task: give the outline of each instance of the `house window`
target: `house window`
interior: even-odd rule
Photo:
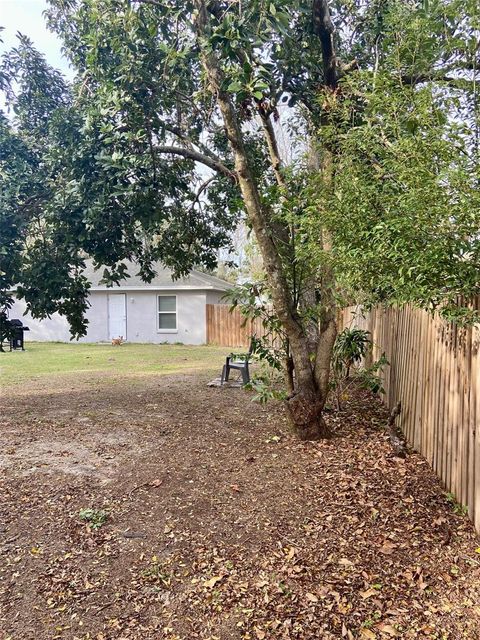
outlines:
[[[177,307],[176,305],[177,299],[175,295],[160,295],[158,298],[158,329],[161,331],[172,331],[177,329]]]

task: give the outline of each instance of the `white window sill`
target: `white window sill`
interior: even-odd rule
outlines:
[[[178,333],[178,329],[165,329],[161,330],[157,330],[157,334],[174,334]]]

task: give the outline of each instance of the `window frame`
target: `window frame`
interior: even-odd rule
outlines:
[[[175,294],[166,293],[162,294],[157,294],[156,299],[156,304],[157,320],[156,318],[157,333],[178,333],[178,296]],[[175,311],[160,311],[160,297],[171,297],[175,298]],[[167,314],[171,315],[175,314],[175,328],[160,328],[160,316]]]

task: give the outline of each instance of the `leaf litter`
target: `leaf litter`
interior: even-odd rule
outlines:
[[[385,431],[387,415],[378,401],[358,392],[349,399],[341,413],[328,413],[335,435],[329,442],[300,443],[290,434],[280,405],[258,406],[240,389],[206,388],[207,376],[149,376],[134,394],[127,383],[95,381],[95,388],[80,379],[70,386],[24,392],[20,401],[7,392],[1,397],[8,410],[2,411],[3,455],[7,459],[1,479],[0,524],[0,639],[5,640],[154,640],[228,640],[303,640],[411,638],[445,640],[480,639],[480,543],[468,519],[455,513],[425,459],[413,452],[403,461],[393,457]],[[78,517],[80,510],[109,513],[98,529],[90,527]],[[71,455],[54,456],[48,451],[83,452],[79,473],[70,473]],[[8,454],[25,443],[37,453],[32,457]],[[87,413],[89,421],[77,419]]]

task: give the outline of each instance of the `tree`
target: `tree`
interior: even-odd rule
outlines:
[[[60,142],[53,134],[64,120],[63,115],[70,102],[68,87],[59,73],[50,67],[25,36],[19,36],[19,46],[3,57],[0,73],[0,89],[4,91],[6,105],[13,109],[13,119],[0,112],[0,332],[3,339],[9,336],[6,328],[7,312],[13,301],[11,293],[15,285],[28,281],[36,283],[23,292],[28,301],[44,316],[57,310],[64,314],[71,324],[73,331],[80,331],[83,325],[82,315],[86,308],[86,281],[81,275],[83,261],[71,244],[65,243],[59,226],[48,224],[49,208],[61,194],[57,194],[58,164],[47,156],[49,150]],[[49,281],[48,290],[38,284]]]
[[[287,407],[298,435],[305,440],[329,435],[322,413],[328,393],[331,356],[336,334],[336,309],[339,301],[360,294],[367,301],[430,303],[427,281],[441,283],[437,259],[450,274],[461,264],[470,284],[461,293],[476,290],[475,263],[452,249],[446,262],[441,254],[442,242],[452,235],[452,225],[440,225],[435,251],[423,265],[427,280],[420,288],[414,268],[425,245],[415,239],[427,235],[429,199],[422,199],[422,217],[415,216],[416,193],[423,191],[413,163],[422,163],[422,173],[441,195],[437,220],[448,221],[450,205],[457,199],[455,173],[446,156],[455,149],[455,160],[476,142],[462,133],[441,150],[430,145],[446,138],[456,122],[451,99],[457,96],[459,108],[475,114],[478,52],[473,43],[475,2],[376,0],[366,5],[358,0],[247,0],[243,2],[156,0],[50,0],[49,24],[60,34],[77,73],[71,104],[51,132],[43,162],[55,172],[56,188],[42,212],[44,226],[51,231],[47,245],[54,253],[58,246],[69,246],[75,268],[86,252],[107,267],[106,281],[116,281],[124,275],[119,263],[125,258],[137,259],[142,277],[151,278],[153,260],[160,259],[180,274],[198,264],[212,267],[217,249],[228,242],[228,232],[244,214],[262,255],[271,298],[288,342]],[[22,291],[34,313],[44,313],[45,306],[31,282],[38,257],[28,251]],[[280,153],[279,134],[282,129],[298,139],[295,161],[287,166]],[[53,307],[73,297],[50,286],[51,276],[44,286]],[[406,230],[413,220],[417,226],[401,245],[392,229],[400,220]],[[467,230],[455,232],[471,250],[477,218]],[[435,287],[435,304],[453,297],[454,287]],[[440,156],[444,159],[449,178],[431,169]],[[409,194],[396,216],[389,216],[400,194]],[[467,218],[464,201],[458,204],[457,221]],[[424,96],[423,113],[407,116]],[[398,297],[395,280],[400,272],[405,282]],[[427,153],[409,155],[420,141]],[[436,115],[433,121],[427,117],[429,99]],[[377,225],[385,223],[390,231],[382,235]],[[408,171],[397,180],[399,168]]]
[[[430,3],[385,3],[374,24],[381,18],[381,29],[377,30],[374,68],[360,68],[342,80],[342,91],[347,98],[336,102],[336,118],[319,132],[319,140],[336,141],[335,194],[326,207],[319,176],[314,177],[312,183],[322,220],[332,234],[332,250],[338,287],[343,290],[344,298],[368,304],[403,304],[412,302],[428,310],[438,309],[447,319],[474,320],[476,315],[463,302],[479,292],[480,231],[478,72],[478,11],[472,3],[434,2]],[[318,222],[305,220],[311,226]]]

